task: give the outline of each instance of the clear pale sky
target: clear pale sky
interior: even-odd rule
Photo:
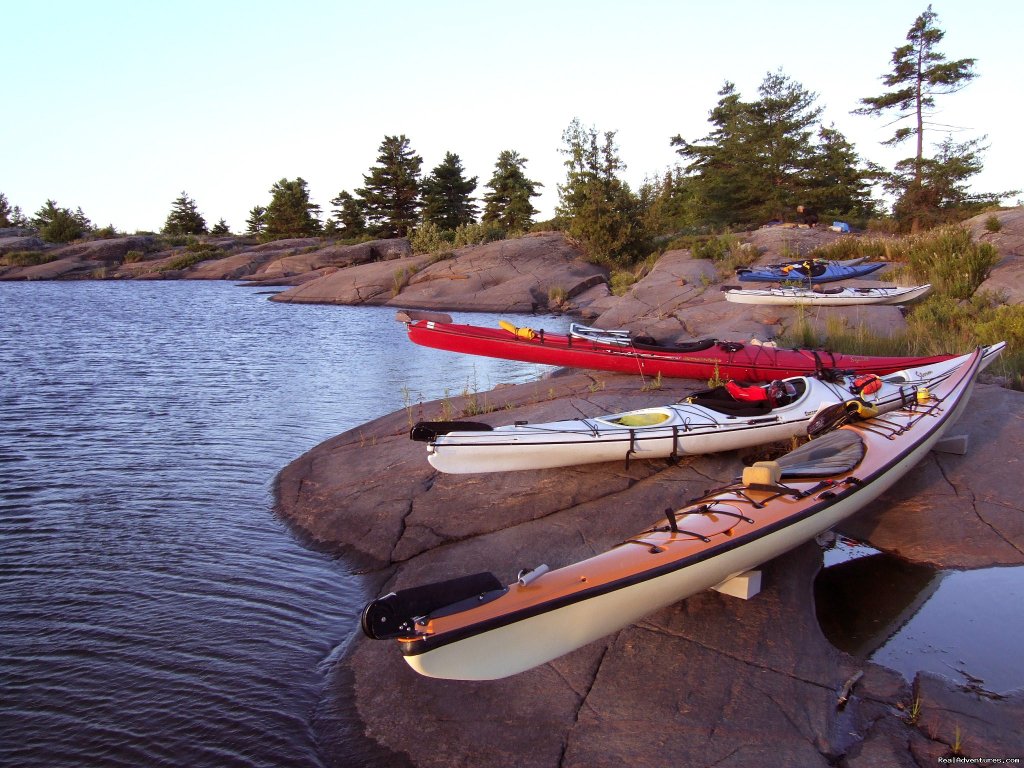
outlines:
[[[302,176],[326,216],[338,191],[360,188],[385,135],[406,134],[428,174],[450,150],[460,156],[469,176],[479,176],[479,197],[501,150],[514,149],[527,158],[526,175],[544,184],[538,220],[552,216],[564,173],[561,134],[574,117],[601,131],[615,130],[626,179],[634,188],[676,162],[670,136],[696,140],[710,132],[707,117],[725,80],[734,81],[743,97],[752,101],[765,74],[778,69],[817,95],[825,120],[845,134],[862,157],[887,165],[914,152],[909,143],[894,151],[878,144],[892,133],[885,120],[851,115],[862,97],[881,94],[893,51],[928,4],[925,0],[861,0],[855,3],[747,2],[521,0],[517,3],[392,1],[388,2],[221,0],[0,1],[3,43],[0,47],[0,192],[31,217],[48,199],[83,212],[98,226],[113,224],[119,231],[160,230],[175,198],[186,190],[211,226],[223,217],[239,233],[252,206],[268,204],[274,181]],[[939,99],[937,121],[959,128],[957,142],[987,134],[986,169],[973,186],[979,192],[1024,189],[1022,149],[1024,78],[1024,5],[1018,0],[937,0],[932,6],[946,35],[938,49],[950,59],[974,57],[979,77],[962,92]],[[946,135],[936,131],[925,137],[936,144]]]

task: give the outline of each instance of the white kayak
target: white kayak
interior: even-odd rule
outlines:
[[[367,604],[361,615],[361,628],[371,639],[396,641],[409,666],[424,676],[462,680],[486,680],[503,678],[545,663],[610,634],[688,596],[721,585],[832,528],[892,487],[932,448],[965,409],[981,362],[979,349],[913,405],[864,421],[854,421],[829,432],[831,413],[821,415],[819,437],[774,461],[758,462],[732,482],[681,504],[669,502],[664,518],[608,550],[579,561],[532,568],[508,584],[489,571],[391,592]]]
[[[738,388],[738,394],[747,398],[758,396],[762,399],[736,399],[723,388],[697,393],[676,404],[596,417],[535,424],[522,422],[496,427],[477,422],[421,422],[412,427],[411,438],[427,443],[428,462],[438,471],[456,474],[533,470],[621,460],[675,458],[684,455],[726,451],[784,440],[805,432],[808,424],[823,407],[858,399],[865,407],[883,413],[913,402],[918,388],[929,388],[953,374],[970,356],[966,355],[924,367],[907,369],[873,379],[875,384],[860,391],[859,381],[866,376],[838,376],[833,382],[811,377],[794,377],[763,386]],[[1006,345],[1002,342],[983,349],[982,367],[990,364]],[[789,390],[770,401],[767,396],[773,390]]]
[[[761,289],[745,289],[727,285],[722,289],[728,302],[761,305],[815,305],[824,306],[891,305],[908,303],[923,297],[931,291],[930,284],[910,287],[842,287],[834,288],[818,287],[811,289],[800,287],[781,287]]]

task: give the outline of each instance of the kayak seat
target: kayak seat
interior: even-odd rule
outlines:
[[[786,385],[785,394],[781,395],[776,398],[776,407],[781,407],[786,406],[794,402],[803,396],[806,391],[807,385],[806,379],[802,377],[783,380]]]
[[[788,405],[796,400],[803,392],[805,388],[805,382],[801,377],[793,380],[773,380],[766,386],[752,385],[743,385],[731,380],[727,382],[725,386],[728,392],[738,401],[757,402],[765,399],[772,408]]]
[[[487,593],[504,590],[503,586],[493,573],[484,572],[391,593],[366,604],[361,615],[361,626],[364,634],[373,639],[383,639],[415,636],[415,619],[470,598],[481,598]]]
[[[791,271],[803,275],[808,275],[812,277],[817,277],[822,275],[826,272],[827,265],[822,262],[815,261],[813,262],[805,262],[801,264],[792,266],[789,270],[785,269],[781,270],[785,273]]]
[[[829,477],[851,471],[861,462],[865,454],[865,446],[863,440],[857,432],[849,429],[840,429],[806,443],[776,460],[783,478],[802,478]]]
[[[687,397],[685,401],[725,414],[735,416],[756,416],[768,414],[775,408],[787,406],[802,397],[806,390],[806,381],[801,377],[784,380],[785,387],[782,394],[775,395],[774,407],[769,399],[764,386],[743,387],[735,384],[731,388],[727,385],[697,392]],[[751,390],[751,396],[741,400],[734,393]],[[753,390],[759,390],[762,396],[756,397]]]
[[[743,402],[758,402],[768,400],[767,392],[765,387],[756,385],[742,385],[732,380],[728,380],[725,385],[726,390],[735,400]]]
[[[463,421],[428,421],[416,423],[410,430],[410,438],[415,441],[424,442],[433,442],[438,436],[457,431],[490,431],[494,428],[489,425],[477,422]]]

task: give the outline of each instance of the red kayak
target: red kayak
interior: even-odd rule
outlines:
[[[713,377],[753,382],[816,374],[831,370],[864,373],[886,374],[908,368],[920,368],[950,359],[952,355],[921,357],[895,357],[850,355],[817,349],[790,349],[752,343],[728,342],[711,339],[673,346],[644,343],[621,331],[607,331],[577,326],[566,335],[515,327],[507,323],[496,329],[452,323],[447,315],[404,311],[396,318],[406,323],[410,340],[418,345],[450,351],[534,363],[676,378],[705,379]]]

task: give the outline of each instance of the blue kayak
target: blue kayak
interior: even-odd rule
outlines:
[[[736,271],[739,281],[770,282],[793,282],[817,284],[865,276],[885,266],[883,262],[877,263],[846,265],[830,262],[815,261],[776,267],[772,266],[755,269],[741,269]]]

